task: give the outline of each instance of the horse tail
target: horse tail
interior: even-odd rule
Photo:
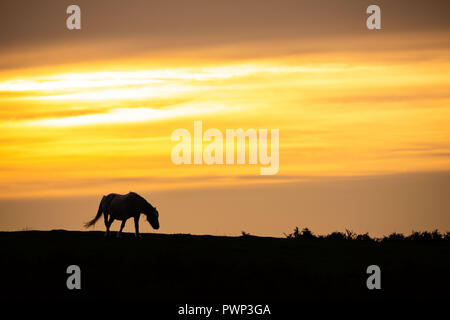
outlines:
[[[102,214],[102,204],[105,198],[104,195],[102,199],[100,202],[97,214],[96,215],[92,220],[84,224],[84,227],[87,228],[88,228],[94,225],[100,218]]]

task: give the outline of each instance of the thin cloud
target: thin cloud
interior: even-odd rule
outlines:
[[[106,113],[101,113],[75,116],[71,117],[63,117],[37,120],[25,122],[25,124],[31,126],[63,127],[68,126],[77,126],[98,125],[105,124],[124,123],[143,122],[177,118],[180,117],[212,113],[222,111],[226,108],[218,104],[214,105],[209,105],[206,107],[196,104],[195,106],[183,106],[164,109],[140,108],[121,108],[113,109]]]

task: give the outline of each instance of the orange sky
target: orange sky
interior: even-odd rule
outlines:
[[[100,5],[81,1],[83,27],[81,31],[65,30],[65,3],[36,5],[20,1],[7,7],[11,14],[2,22],[9,32],[2,27],[0,53],[0,224],[6,231],[27,228],[51,229],[58,228],[81,229],[82,223],[94,214],[98,197],[109,192],[125,193],[131,190],[141,193],[161,208],[162,232],[211,233],[237,234],[243,229],[257,234],[280,235],[297,225],[306,225],[322,233],[350,227],[359,232],[382,233],[432,228],[447,230],[450,226],[448,211],[450,205],[441,188],[449,187],[450,149],[450,41],[450,29],[441,12],[449,8],[447,2],[433,1],[426,8],[418,1],[400,1],[395,5],[381,1],[383,31],[365,30],[365,11],[362,2],[350,1],[341,6],[325,1],[320,5],[311,1],[277,3],[271,2],[255,7],[253,1],[244,2],[239,8],[197,1],[187,8],[180,2],[152,2],[134,1],[125,9],[116,1],[108,1],[100,15]],[[172,147],[171,134],[177,127],[193,131],[194,120],[202,120],[204,129],[280,129],[280,170],[276,176],[259,176],[259,165],[173,165],[170,156]],[[34,10],[32,19],[27,15],[12,20],[20,10]],[[409,177],[420,177],[421,189],[416,189]],[[397,186],[402,188],[398,197],[386,192]],[[64,212],[50,204],[62,202],[68,209]],[[190,208],[174,199],[185,199],[188,193]],[[402,4],[410,6],[405,17]],[[224,201],[231,212],[223,211]],[[395,220],[388,215],[395,209]]]

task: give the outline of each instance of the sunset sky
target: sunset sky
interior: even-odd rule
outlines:
[[[158,208],[161,216],[161,232],[238,235],[243,230],[253,234],[279,236],[297,226],[308,227],[319,234],[346,229],[377,235],[416,230],[450,230],[450,26],[448,1],[205,1],[99,1],[1,1],[0,11],[0,230],[59,229],[81,230],[83,223],[93,217],[103,193],[137,191]],[[204,128],[231,129],[280,129],[280,165],[278,175],[259,176],[260,165],[173,165],[170,155],[175,142],[170,140],[173,130],[184,127],[193,133],[195,120],[202,120]],[[382,11],[382,30],[367,31],[365,10],[369,4],[379,4]],[[66,28],[66,6],[76,4],[81,7],[82,29],[70,31]],[[150,232],[151,228],[142,221],[143,232]],[[96,230],[105,230],[99,222]],[[126,230],[134,230],[130,222]]]

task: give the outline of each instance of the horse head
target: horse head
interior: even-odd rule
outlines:
[[[156,230],[160,228],[158,217],[159,219],[159,214],[156,208],[152,206],[152,205],[148,203],[148,205],[144,213],[145,214],[150,225]]]

